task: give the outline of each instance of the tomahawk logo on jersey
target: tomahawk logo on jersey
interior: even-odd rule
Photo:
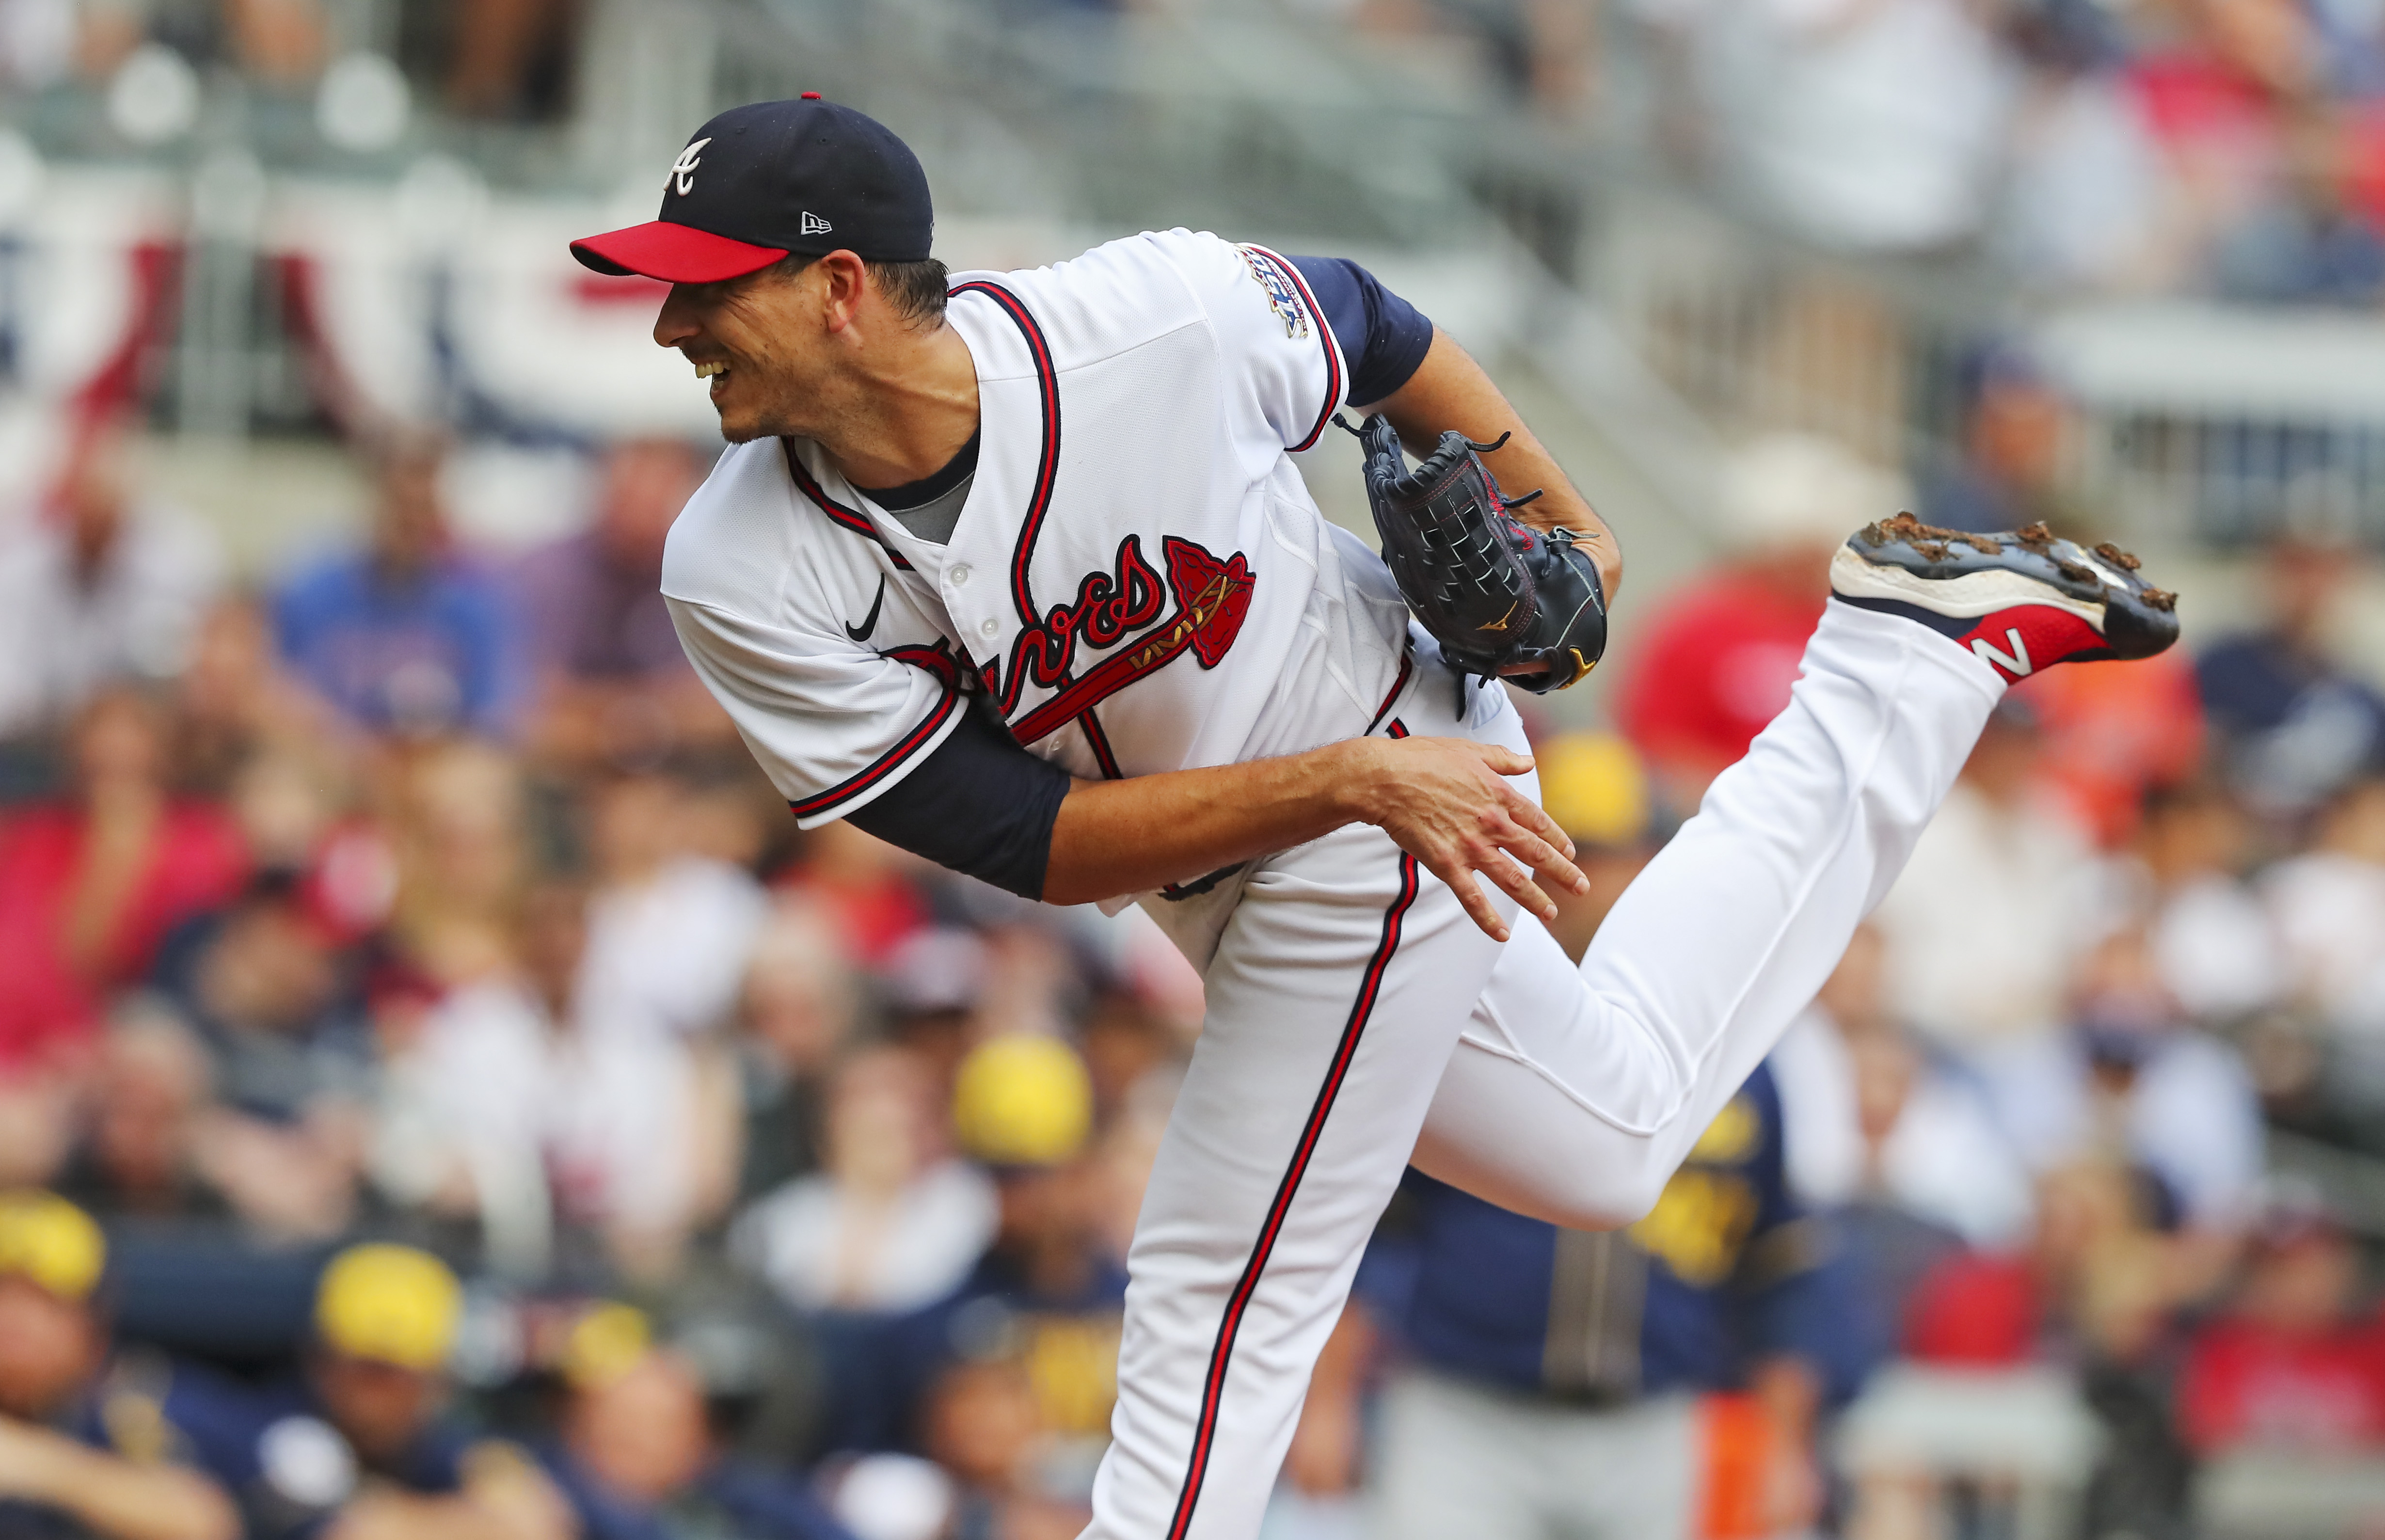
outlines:
[[[1366,732],[1397,675],[1406,620],[1396,594],[1364,547],[1321,520],[1285,452],[1312,445],[1346,394],[1347,364],[1297,268],[1268,250],[1178,230],[1121,240],[1049,269],[956,277],[945,318],[968,344],[979,375],[981,429],[976,475],[949,543],[925,541],[845,481],[809,441],[761,441],[730,449],[673,529],[662,584],[690,656],[805,827],[855,812],[894,783],[953,730],[965,689],[983,689],[1019,742],[1085,778],[1142,774],[1293,751]]]

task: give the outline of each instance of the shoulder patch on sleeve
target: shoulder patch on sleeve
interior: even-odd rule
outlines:
[[[1270,307],[1283,326],[1288,339],[1305,339],[1311,335],[1312,329],[1307,303],[1302,291],[1274,255],[1247,244],[1236,246],[1247,272],[1262,290]]]

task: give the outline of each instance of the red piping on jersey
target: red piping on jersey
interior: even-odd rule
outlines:
[[[1244,1269],[1227,1303],[1207,1372],[1187,1471],[1167,1540],[1184,1540],[1201,1491],[1218,1421],[1224,1385],[1238,1331],[1349,1069],[1402,933],[1405,918],[1417,895],[1420,881],[1417,858],[1403,851],[1399,862],[1399,892],[1385,913],[1380,940],[1366,970],[1334,1057]]]
[[[966,695],[971,693],[975,682],[964,675],[962,662],[953,655],[950,639],[939,639],[932,646],[918,645],[899,645],[880,651],[880,656],[905,663],[932,674],[949,690]]]
[[[947,294],[983,293],[1004,309],[1023,334],[1036,368],[1043,424],[1037,472],[1013,559],[1013,597],[1022,623],[1032,628],[1042,620],[1030,593],[1029,569],[1033,548],[1053,495],[1060,434],[1060,407],[1055,365],[1046,337],[1022,300],[1005,287],[990,281],[974,281],[953,287]]]
[[[792,478],[799,490],[833,521],[878,545],[899,570],[913,570],[913,565],[886,541],[864,513],[829,499],[817,482],[803,466],[791,440],[781,438],[782,452]]]
[[[948,687],[925,719],[889,751],[855,776],[801,802],[789,801],[790,810],[800,820],[822,812],[877,785],[930,740],[952,714],[962,696]]]
[[[1329,384],[1325,404],[1309,434],[1299,444],[1291,447],[1293,453],[1313,448],[1335,412],[1342,404],[1343,383],[1341,350],[1305,278],[1292,262],[1266,247],[1254,245],[1247,247],[1267,258],[1298,290],[1317,327],[1329,371]]]
[[[1400,668],[1393,682],[1367,728],[1365,735],[1370,735],[1393,707],[1411,678],[1413,668],[1413,647],[1404,647]],[[1392,736],[1405,736],[1405,729],[1393,732]]]
[[[1088,709],[1078,719],[1105,779],[1113,780],[1123,779],[1111,746],[1094,711]]]

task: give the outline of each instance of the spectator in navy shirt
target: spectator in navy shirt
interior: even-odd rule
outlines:
[[[2196,669],[2204,705],[2229,780],[2256,810],[2273,817],[2294,818],[2308,813],[2360,775],[2385,767],[2385,697],[2345,668],[2329,645],[2329,626],[2348,583],[2361,572],[2357,554],[2340,545],[2289,536],[2269,548],[2266,571],[2268,617],[2264,628],[2222,641],[2203,653]]]
[[[1822,1405],[1852,1393],[1869,1350],[1853,1319],[1849,1274],[1785,1189],[1779,1101],[1768,1068],[1761,1068],[1705,1132],[1649,1216],[1626,1232],[1577,1233],[1517,1216],[1412,1172],[1406,1182],[1409,1226],[1387,1225],[1371,1249],[1359,1288],[1365,1303],[1404,1337],[1413,1361],[1390,1386],[1377,1465],[1378,1534],[1385,1540],[1555,1540],[1578,1535],[1644,1540],[1799,1532],[1817,1517],[1822,1489],[1813,1458],[1814,1421]]]
[[[462,1323],[462,1285],[445,1265],[424,1251],[394,1245],[364,1243],[338,1253],[321,1274],[302,1376],[255,1394],[247,1407],[207,1430],[205,1445],[231,1452],[219,1473],[242,1504],[248,1532],[256,1540],[310,1540],[328,1532],[408,1540],[573,1540],[577,1526],[571,1507],[528,1451],[500,1440],[477,1436],[444,1408],[450,1386],[445,1371]]]
[[[2093,522],[2064,495],[2062,472],[2069,408],[2031,360],[2001,345],[1970,361],[1962,382],[1968,394],[1960,437],[1961,455],[1929,468],[1920,480],[1921,513],[1933,524],[1982,532],[2019,529],[2040,520],[2067,530]]]
[[[106,1248],[101,1230],[84,1211],[49,1193],[0,1194],[0,1533],[16,1540],[233,1540],[238,1518],[223,1486],[224,1447],[209,1434],[229,1392],[208,1378],[151,1356],[116,1356],[101,1303]]]
[[[1061,1438],[1101,1443],[1106,1436],[1116,1395],[1116,1363],[1127,1283],[1125,1267],[1103,1244],[1098,1168],[1085,1155],[1093,1111],[1091,1079],[1077,1051],[1055,1037],[1011,1033],[981,1043],[963,1062],[956,1078],[954,1122],[964,1150],[992,1171],[1001,1214],[993,1243],[962,1287],[947,1329],[950,1346],[964,1357],[983,1356],[1000,1340],[1025,1366],[1043,1429]]]
[[[703,1375],[691,1357],[651,1339],[652,1327],[641,1310],[608,1301],[593,1306],[572,1329],[562,1367],[568,1391],[560,1420],[560,1441],[547,1455],[548,1467],[575,1510],[581,1540],[683,1540],[694,1536],[735,1536],[742,1540],[855,1540],[814,1496],[802,1473],[736,1459],[721,1446]]]
[[[393,439],[379,447],[377,506],[364,549],[333,557],[300,572],[277,596],[274,608],[281,652],[298,675],[349,720],[372,730],[426,737],[460,729],[496,733],[507,727],[518,698],[516,629],[501,583],[454,550],[439,488],[444,445],[418,433]]]
[[[693,447],[680,439],[628,440],[610,448],[603,462],[598,508],[591,527],[541,547],[524,557],[515,577],[532,656],[534,696],[527,735],[540,754],[568,766],[606,757],[635,762],[684,746],[726,744],[734,730],[686,662],[659,589],[665,542],[677,514],[703,478],[705,466]]]

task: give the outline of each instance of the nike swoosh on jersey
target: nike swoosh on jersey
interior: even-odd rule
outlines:
[[[866,643],[873,633],[880,614],[886,587],[886,579],[882,574],[872,604],[862,624],[857,628],[847,622],[844,627],[849,637],[856,643]]]

